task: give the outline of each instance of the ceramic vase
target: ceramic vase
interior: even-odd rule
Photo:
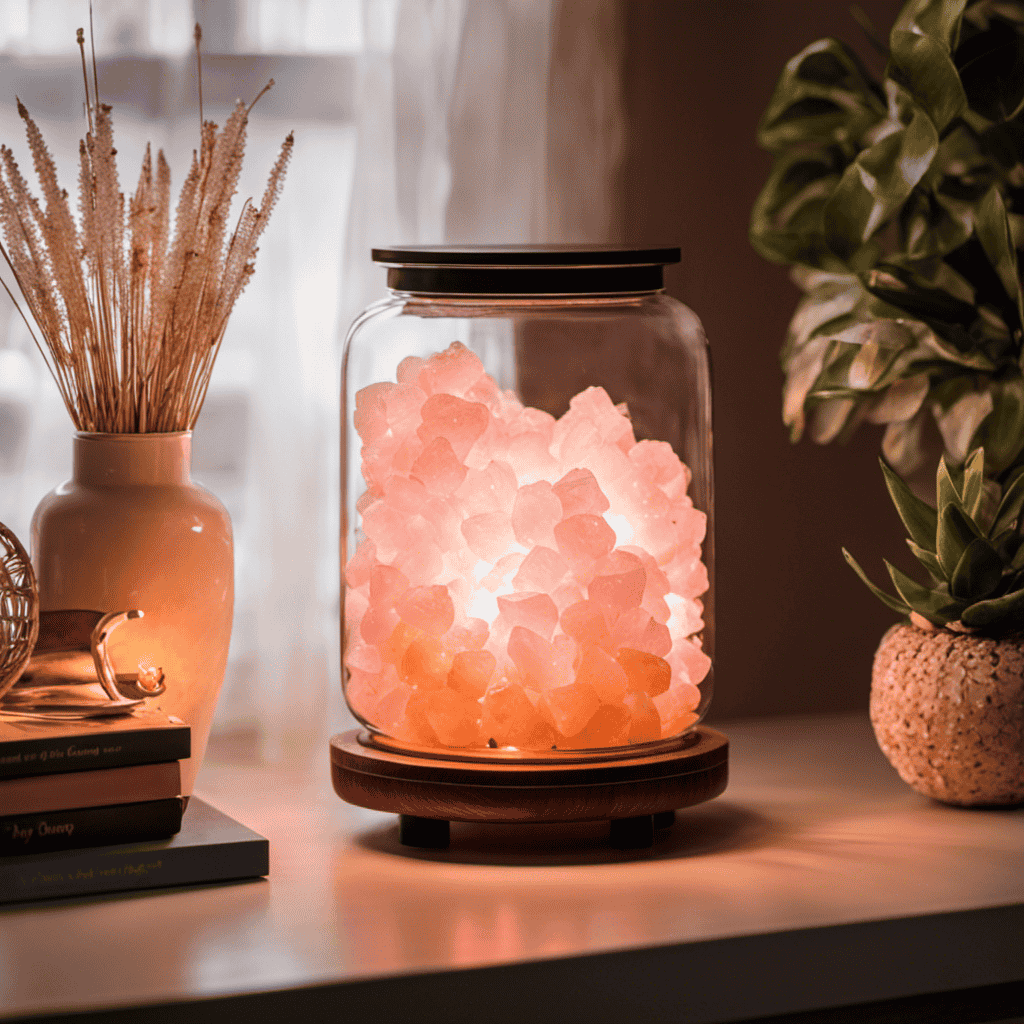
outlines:
[[[233,541],[229,515],[217,498],[190,480],[191,432],[155,434],[78,434],[74,439],[73,477],[50,492],[38,506],[32,521],[32,559],[39,586],[40,610],[87,609],[102,611],[142,610],[145,616],[110,635],[110,658],[117,671],[128,672],[147,667],[163,669],[166,691],[148,703],[190,724],[192,757],[182,765],[182,794],[189,795],[203,758],[228,655],[233,606]]]
[[[943,629],[928,631],[905,624],[892,627],[884,636],[874,658],[870,706],[871,719],[879,745],[905,782],[921,793],[947,803],[968,806],[1009,806],[1024,802],[1024,642],[1019,638],[997,640]]]

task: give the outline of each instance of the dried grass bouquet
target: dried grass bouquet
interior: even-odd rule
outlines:
[[[55,166],[39,130],[21,101],[17,101],[42,192],[41,202],[29,191],[10,149],[0,145],[0,252],[8,265],[42,337],[42,343],[18,307],[57,384],[77,430],[107,433],[167,432],[192,429],[203,403],[231,308],[253,273],[258,241],[279,194],[293,146],[292,133],[285,139],[258,208],[247,199],[229,238],[228,219],[243,160],[249,107],[239,101],[222,129],[203,118],[200,80],[201,142],[178,198],[172,233],[170,215],[170,170],[161,150],[154,169],[148,144],[135,193],[126,198],[119,185],[110,105],[100,103],[94,53],[92,94],[86,70],[83,29],[77,30],[85,83],[88,134],[80,143],[78,224],[70,212],[67,192],[58,185]],[[197,61],[201,32],[196,26]]]

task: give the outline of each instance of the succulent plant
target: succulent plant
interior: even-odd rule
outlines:
[[[1024,631],[1024,539],[1020,532],[1021,513],[1024,508],[1024,467],[1014,472],[1003,486],[984,476],[985,449],[976,448],[961,467],[951,466],[943,456],[937,471],[937,498],[935,510],[915,495],[901,477],[884,460],[880,460],[889,494],[910,537],[906,540],[912,552],[930,574],[930,585],[920,585],[889,562],[885,563],[898,596],[894,597],[875,586],[844,547],[843,556],[872,592],[892,610],[911,617],[916,624],[950,628],[997,637]]]
[[[1024,461],[1024,294],[1017,258],[1024,258],[1024,6],[1021,0],[911,0],[900,13],[890,35],[884,79],[876,81],[849,46],[830,38],[811,44],[787,64],[759,127],[759,143],[775,156],[771,175],[753,209],[750,232],[753,245],[766,259],[790,265],[804,295],[792,320],[781,357],[785,374],[783,418],[795,442],[806,430],[819,442],[848,437],[862,421],[887,425],[882,449],[892,467],[906,476],[927,462],[925,433],[933,419],[951,461],[960,464],[976,446],[985,446],[988,474],[1005,476]]]

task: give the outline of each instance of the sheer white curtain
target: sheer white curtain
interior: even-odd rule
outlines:
[[[261,245],[256,274],[234,312],[194,440],[194,475],[229,506],[236,534],[236,612],[230,663],[214,729],[257,731],[265,756],[285,758],[343,723],[337,646],[338,384],[341,347],[348,324],[363,306],[384,294],[384,273],[369,260],[370,247],[398,242],[614,241],[614,201],[623,128],[619,81],[617,0],[191,0],[93,0],[101,97],[112,104],[123,189],[133,186],[146,140],[164,149],[179,187],[198,135],[191,29],[196,19],[204,26],[204,115],[221,123],[236,96],[252,98],[270,76],[277,84],[252,113],[240,197],[258,195],[284,135],[295,130],[295,150],[282,198]],[[25,172],[31,167],[13,97],[24,100],[50,145],[69,191],[74,189],[78,140],[84,132],[75,28],[88,24],[88,0],[4,0],[0,5],[0,141],[12,146]],[[22,325],[0,302],[0,518],[26,540],[31,513],[40,496],[70,473],[71,424]]]

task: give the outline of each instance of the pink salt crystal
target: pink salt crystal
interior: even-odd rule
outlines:
[[[420,412],[427,396],[420,388],[410,384],[399,383],[382,394],[382,399],[389,428],[397,436],[407,435],[414,431],[420,420]]]
[[[584,466],[592,471],[600,487],[612,503],[616,503],[616,498],[627,484],[630,478],[635,472],[627,456],[617,447],[604,445],[603,440],[599,446],[586,453],[581,461]]]
[[[683,639],[676,642],[669,657],[676,674],[684,677],[685,681],[695,685],[703,681],[710,669],[712,664],[711,660],[696,642]]]
[[[403,717],[396,723],[392,736],[409,742],[431,746],[439,745],[438,739],[427,718],[428,704],[431,695],[437,691],[412,688],[406,702]]]
[[[399,383],[411,384],[415,384],[418,376],[421,370],[427,361],[417,356],[408,356],[399,363],[397,368],[396,377]]]
[[[384,502],[390,507],[404,513],[419,513],[428,497],[428,492],[421,481],[398,475],[392,475],[387,477],[383,484]]]
[[[376,564],[370,572],[370,601],[379,608],[386,608],[393,607],[395,603],[408,588],[409,584],[407,579],[401,571],[389,565],[383,564]]]
[[[487,407],[480,403],[469,402],[448,393],[435,393],[428,398],[420,411],[422,422],[415,432],[425,446],[438,437],[444,437],[449,441],[457,459],[463,460],[487,426],[490,416]]]
[[[396,609],[403,621],[434,637],[439,637],[450,629],[454,620],[454,608],[450,595],[444,586],[411,587],[396,604]]]
[[[393,666],[400,665],[406,651],[411,643],[426,636],[422,631],[398,619],[397,613],[392,613],[397,621],[388,637],[382,643],[378,644],[383,661]]]
[[[626,694],[628,687],[627,675],[623,667],[600,648],[595,646],[586,647],[575,678],[577,683],[587,683],[594,689],[602,703],[613,704],[619,703]]]
[[[405,717],[408,702],[414,691],[409,687],[403,684],[398,684],[379,699],[371,714],[364,716],[388,734],[396,736],[399,725]]]
[[[581,648],[605,643],[609,638],[608,624],[602,607],[590,601],[581,601],[565,609],[560,616],[561,627],[564,633],[574,638]]]
[[[614,551],[594,567],[595,576],[588,585],[588,595],[591,600],[610,609],[617,614],[639,606],[643,598],[646,582],[646,573],[639,558],[626,552]]]
[[[554,527],[554,533],[559,552],[564,556],[574,572],[585,572],[591,568],[594,562],[608,554],[615,545],[615,533],[602,517],[593,514],[585,513],[566,518]]]
[[[468,618],[463,623],[454,625],[445,638],[446,644],[454,651],[477,649],[483,648],[487,641],[489,634],[489,628],[487,622],[478,618]]]
[[[356,511],[361,515],[365,512],[365,510],[378,500],[382,498],[384,492],[374,489],[368,489],[358,498],[355,504]]]
[[[455,747],[467,747],[477,742],[479,737],[481,708],[476,700],[446,687],[429,693],[426,709],[426,718],[441,745]]]
[[[363,514],[361,523],[364,534],[375,544],[377,558],[390,563],[399,551],[408,546],[408,534],[407,530],[408,516],[384,502],[379,501],[367,509]]]
[[[385,644],[398,622],[398,615],[391,609],[378,608],[371,605],[363,616],[360,623],[359,632],[366,643],[379,647]]]
[[[672,624],[670,628],[677,635],[686,637],[698,632],[705,626],[702,617],[702,602],[696,599],[688,598],[683,598],[673,607],[673,617],[668,621]]]
[[[511,523],[517,541],[529,549],[537,545],[544,545],[551,548],[555,547],[554,526],[563,518],[562,505],[548,481],[542,480],[535,483],[525,485],[519,488],[512,510]]]
[[[672,640],[670,632],[666,625],[651,618],[641,635],[637,648],[641,650],[660,657],[665,657],[672,649]]]
[[[500,511],[472,516],[463,521],[461,531],[471,551],[484,561],[493,563],[507,553],[514,542],[514,536],[509,517]]]
[[[628,453],[630,460],[645,476],[649,481],[656,484],[670,499],[686,493],[690,482],[690,471],[681,461],[668,443],[661,441],[641,440]]]
[[[376,560],[376,545],[370,540],[365,540],[357,546],[357,550],[347,564],[345,571],[345,579],[349,587],[357,588],[368,582],[371,570]]]
[[[671,636],[667,627],[654,621],[650,615],[641,607],[626,610],[619,616],[611,630],[611,637],[607,648],[613,652],[622,647],[626,647],[662,656],[671,649]]]
[[[545,691],[543,698],[543,703],[556,729],[565,737],[574,737],[587,725],[599,708],[600,701],[593,687],[586,683],[575,682],[566,685],[556,686]]]
[[[418,379],[421,387],[435,394],[442,392],[460,395],[477,382],[484,372],[484,367],[478,356],[460,342],[455,341],[444,351],[432,354],[422,367]]]
[[[494,655],[485,650],[466,650],[455,654],[447,679],[447,685],[458,692],[475,700],[482,698],[495,671],[496,661]]]
[[[543,720],[519,683],[507,682],[489,688],[482,702],[481,738],[493,739],[498,747],[513,746],[528,749],[536,749],[533,740],[543,732]]]
[[[683,712],[687,713],[695,711],[700,704],[701,696],[699,688],[684,681],[673,680],[672,684],[668,690],[654,698],[655,703],[658,708],[663,723]]]
[[[526,555],[512,581],[513,587],[518,591],[528,591],[552,593],[568,571],[568,564],[562,556],[549,547],[538,545]]]
[[[435,494],[446,495],[450,494],[460,486],[465,478],[467,470],[457,458],[448,439],[440,436],[432,439],[422,450],[412,463],[409,471],[411,476],[422,482],[429,491]]]
[[[397,688],[402,686],[392,666],[387,666],[385,670],[377,673],[369,673],[356,669],[351,670],[345,686],[346,698],[356,711],[375,723],[381,701]]]
[[[359,589],[348,587],[344,588],[344,598],[343,613],[346,631],[357,631],[363,617],[369,606],[368,584]]]
[[[393,564],[405,574],[412,584],[424,586],[434,583],[445,567],[441,550],[433,541],[433,531],[428,529],[426,535],[418,532],[416,538],[410,541],[408,547],[398,553]]]
[[[680,548],[685,549],[689,548],[697,549],[704,539],[706,532],[706,526],[707,518],[705,513],[695,508],[683,505],[677,501],[670,506],[669,517],[676,529]]]
[[[522,626],[541,636],[546,640],[550,640],[555,627],[559,620],[558,611],[551,597],[545,593],[520,593],[506,596],[498,596],[497,602],[502,618],[509,629],[516,626]]]
[[[513,552],[499,559],[492,568],[480,581],[480,585],[492,593],[505,585],[519,569],[526,556],[518,552]]]
[[[435,637],[428,636],[414,640],[405,651],[399,666],[399,675],[403,681],[410,685],[425,688],[437,688],[445,685],[452,661],[451,657]]]
[[[609,501],[600,488],[591,470],[578,468],[568,471],[553,487],[553,491],[559,499],[563,510],[562,518],[584,513],[601,514],[609,509]]]
[[[582,590],[571,580],[558,586],[550,593],[559,611],[560,615],[569,607],[584,600],[585,596]]]
[[[615,659],[624,670],[627,677],[627,684],[630,692],[643,692],[652,697],[664,692],[669,688],[671,677],[671,669],[668,663],[660,657],[645,652],[623,647],[617,653]]]
[[[432,527],[436,542],[442,551],[450,551],[463,545],[461,530],[462,516],[452,500],[436,496],[430,496],[421,508],[421,513]]]
[[[578,420],[570,425],[561,437],[556,433],[552,443],[553,447],[556,440],[560,442],[557,449],[559,461],[564,465],[575,467],[589,455],[599,450],[603,445],[603,440],[596,426],[588,420]]]
[[[383,664],[378,648],[369,645],[356,643],[349,645],[346,651],[344,662],[346,667],[350,669],[356,669],[366,673],[377,674],[383,670]]]
[[[524,684],[540,691],[564,683],[566,679],[560,678],[556,668],[553,645],[536,633],[519,625],[512,627],[507,646],[508,654],[522,675]]]
[[[466,515],[470,516],[497,511],[510,514],[517,494],[518,486],[516,475],[508,463],[498,460],[493,460],[482,469],[471,469],[465,474],[465,478],[454,495],[461,505]]]
[[[528,482],[541,480],[557,472],[559,463],[551,454],[549,448],[550,443],[546,435],[538,431],[527,431],[509,439],[507,460],[515,471],[519,480]]]
[[[624,705],[602,704],[584,728],[574,738],[570,745],[579,749],[586,749],[619,746],[628,742],[628,734],[630,719],[630,714]]]
[[[669,578],[672,583],[674,592],[686,598],[695,598],[702,594],[708,589],[709,581],[707,570],[700,557],[693,557],[684,561],[680,560],[677,566],[673,566]]]
[[[471,387],[466,390],[464,397],[468,400],[484,404],[494,412],[500,408],[501,392],[494,380],[484,372]]]
[[[353,417],[354,425],[361,439],[365,442],[385,432],[388,426],[384,397],[387,392],[395,388],[396,384],[389,382],[381,382],[362,388],[356,393]]]
[[[627,737],[629,743],[640,743],[653,741],[661,738],[662,733],[660,717],[657,708],[648,694],[641,691],[628,693],[624,700],[624,705],[630,713],[630,721]]]

